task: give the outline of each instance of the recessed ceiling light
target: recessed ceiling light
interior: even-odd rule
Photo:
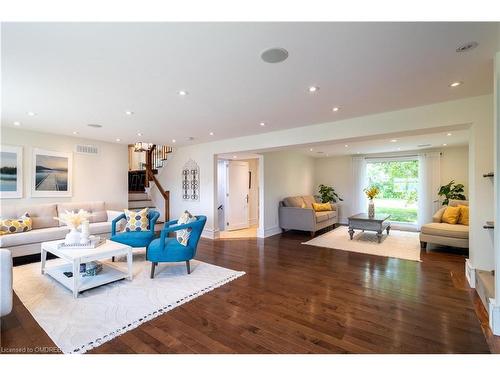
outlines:
[[[287,50],[283,48],[271,48],[266,50],[261,53],[261,58],[264,62],[271,63],[279,63],[287,59],[289,54]]]
[[[26,113],[28,114],[26,115],[30,116],[34,116],[37,114],[34,112],[30,111]]]
[[[350,146],[347,144],[345,144],[344,147],[347,148]]]
[[[397,142],[397,139],[391,139],[390,142],[395,143]]]
[[[266,125],[266,123],[264,122],[260,122],[260,124],[258,124],[262,127],[265,127]]]
[[[77,131],[73,131],[73,132],[74,135],[78,135],[80,133]]]
[[[447,133],[447,136],[451,136],[453,134],[451,133]]]
[[[460,53],[469,51],[475,48],[479,45],[479,43],[475,41],[471,41],[473,42],[468,42],[463,44],[456,48],[456,52]]]
[[[125,114],[129,116],[133,115],[135,113],[132,111],[125,111]]]
[[[188,92],[184,90],[180,90],[179,92],[178,90],[178,95],[183,96],[189,95],[188,94]]]
[[[308,89],[309,92],[314,93],[312,92],[317,92],[319,89],[319,87],[315,86],[310,86]]]
[[[210,132],[209,135],[212,136],[214,135],[214,132]]]
[[[310,148],[311,153],[313,150],[313,148]]]
[[[19,126],[22,124],[18,121],[14,121],[13,124],[15,126]]]
[[[174,139],[172,139],[172,143],[176,143],[176,140]]]
[[[116,142],[120,142],[122,140],[120,138],[116,138],[115,140]]]
[[[464,83],[460,81],[456,81],[451,83],[450,82],[449,87],[457,87],[463,84]]]
[[[235,155],[233,155],[233,159],[236,159],[238,157]]]
[[[141,137],[143,134],[141,132],[137,132],[137,136]]]
[[[96,128],[102,128],[102,125],[98,124],[88,124],[89,127]]]
[[[340,108],[339,107],[335,107],[331,110],[334,112],[340,111],[339,110]]]
[[[442,144],[443,146],[447,146],[447,144],[445,143]]]

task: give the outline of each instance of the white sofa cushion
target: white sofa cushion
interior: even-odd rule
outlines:
[[[32,228],[35,229],[54,227],[58,227],[58,221],[53,217],[57,217],[57,204],[50,204],[20,205],[21,206],[13,205],[6,205],[2,204],[1,211],[1,217],[6,219],[9,218],[18,218],[26,212],[29,214],[32,220]]]
[[[0,316],[4,316],[10,313],[12,309],[13,294],[12,287],[12,259],[10,251],[7,249],[0,249]]]
[[[104,222],[108,219],[104,201],[91,201],[89,202],[75,202],[57,203],[57,211],[59,215],[67,211],[74,211],[76,212],[82,209],[92,214],[89,220],[90,223]],[[62,226],[65,224],[60,224],[58,225]]]
[[[56,240],[64,238],[69,231],[69,227],[53,227],[49,228],[45,228],[33,230],[27,232],[10,234],[8,235],[0,236],[0,248],[5,248],[22,245]]]

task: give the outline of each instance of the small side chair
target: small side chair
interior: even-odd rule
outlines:
[[[116,226],[119,221],[123,219],[126,219],[126,215],[124,213],[116,217],[112,222],[112,228],[110,240],[120,243],[128,245],[134,248],[139,247],[146,247],[154,240],[155,225],[160,215],[157,211],[153,210],[148,211],[149,228],[151,228],[147,231],[138,231],[122,232],[116,233]],[[113,259],[114,262],[114,256]]]
[[[195,222],[177,225],[177,220],[173,220],[166,223],[162,229],[160,238],[154,239],[147,248],[146,255],[146,259],[152,262],[151,273],[151,278],[154,278],[155,266],[160,262],[179,262],[186,261],[187,273],[190,274],[190,260],[194,258],[196,254],[197,246],[207,219],[206,216],[196,216]],[[191,228],[190,236],[187,245],[184,246],[178,242],[176,237],[168,237],[169,233],[187,228]]]

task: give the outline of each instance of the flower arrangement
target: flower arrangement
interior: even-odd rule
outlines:
[[[82,209],[77,212],[71,211],[66,211],[59,216],[60,217],[53,218],[61,222],[69,227],[73,229],[77,229],[83,222],[88,221],[92,214]]]
[[[372,200],[378,195],[380,191],[379,188],[375,186],[370,186],[372,187],[365,188],[364,191],[367,197],[371,200]]]

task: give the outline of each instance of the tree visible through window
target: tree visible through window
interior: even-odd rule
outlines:
[[[375,199],[376,212],[391,215],[390,221],[409,223],[417,223],[418,194],[418,160],[400,160],[386,161],[369,161],[367,164],[367,172],[368,186],[375,186],[379,188],[380,192],[379,196]]]

